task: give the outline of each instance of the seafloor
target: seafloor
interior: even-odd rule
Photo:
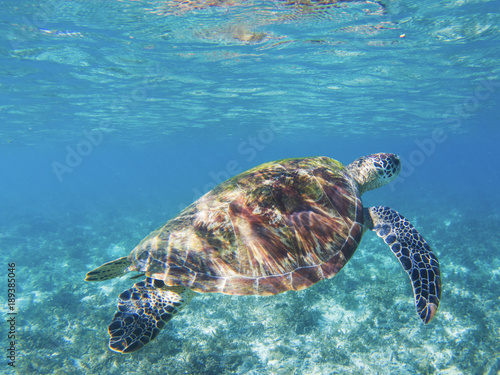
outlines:
[[[367,233],[352,260],[334,279],[322,282],[302,292],[290,292],[272,297],[239,297],[214,294],[200,294],[167,326],[154,342],[132,355],[117,354],[107,348],[107,326],[115,311],[117,295],[134,282],[125,277],[102,283],[83,282],[86,272],[102,263],[127,254],[139,240],[164,221],[159,214],[133,212],[128,208],[118,211],[86,213],[69,212],[63,217],[14,217],[0,228],[1,258],[4,265],[15,260],[17,264],[17,308],[18,355],[15,370],[21,374],[357,374],[498,374],[500,370],[500,260],[496,254],[500,244],[496,234],[500,225],[499,214],[482,215],[466,210],[436,207],[436,211],[426,216],[406,213],[437,251],[440,259],[443,279],[442,303],[435,319],[427,326],[421,323],[415,311],[409,280],[387,247],[373,234]],[[0,298],[4,320],[6,301],[3,293]]]

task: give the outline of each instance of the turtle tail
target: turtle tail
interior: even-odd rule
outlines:
[[[92,271],[88,272],[86,276],[85,281],[102,281],[107,280],[121,276],[128,271],[126,270],[131,264],[130,260],[126,257],[122,257],[115,260],[104,264],[97,268]]]
[[[388,207],[381,206],[377,207],[365,208],[365,225],[372,230],[388,244],[400,263],[411,279],[415,300],[417,312],[420,317],[425,324],[429,323],[437,312],[441,296],[441,283],[439,263],[438,259],[424,239],[408,220],[401,215],[396,211]]]

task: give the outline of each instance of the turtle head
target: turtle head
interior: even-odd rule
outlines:
[[[389,153],[378,153],[359,158],[347,166],[346,168],[357,183],[359,188],[360,194],[384,185],[394,180],[401,170],[401,161],[397,155]]]

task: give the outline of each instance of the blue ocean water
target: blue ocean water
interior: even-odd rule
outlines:
[[[500,0],[343,2],[327,5],[273,1],[61,1],[5,0],[0,13],[0,256],[4,269],[0,300],[2,349],[9,346],[7,263],[15,263],[16,285],[15,368],[3,354],[0,372],[26,374],[75,373],[230,374],[416,374],[496,374],[500,372],[500,264],[498,248],[500,170],[498,164],[500,81]],[[85,274],[105,262],[127,255],[140,240],[222,181],[261,163],[291,157],[328,156],[347,164],[361,156],[376,152],[395,152],[402,158],[403,170],[394,183],[363,195],[364,206],[387,204],[407,216],[429,242],[440,259],[443,278],[443,298],[435,319],[425,327],[415,314],[410,283],[386,244],[368,232],[353,258],[336,277],[300,292],[270,297],[237,297],[213,294],[198,295],[150,345],[127,357],[108,350],[106,329],[115,311],[117,296],[133,284],[127,277],[97,284],[84,282]]]

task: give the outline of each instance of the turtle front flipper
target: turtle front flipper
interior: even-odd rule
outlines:
[[[413,288],[417,312],[422,320],[425,324],[429,323],[436,313],[438,308],[441,295],[441,284],[439,262],[436,256],[432,251],[430,247],[424,239],[408,220],[401,215],[396,211],[388,207],[381,206],[377,207],[365,208],[365,225],[372,230],[388,244],[411,279]]]
[[[165,287],[162,281],[147,278],[146,280],[135,284],[133,287],[120,294],[118,305],[118,310],[108,328],[108,331],[110,335],[109,346],[111,350],[123,353],[131,353],[141,348],[155,338],[168,321],[186,305],[193,298],[194,294],[189,288],[181,287]]]

